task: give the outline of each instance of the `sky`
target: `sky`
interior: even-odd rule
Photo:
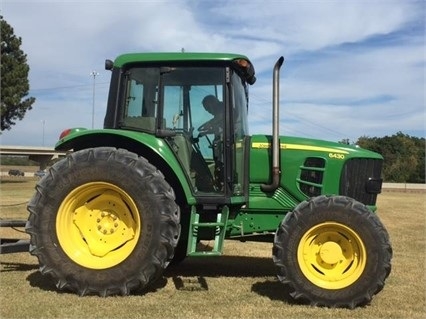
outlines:
[[[93,127],[102,129],[111,72],[104,70],[104,61],[129,52],[180,52],[183,47],[186,52],[226,52],[244,54],[250,59],[256,69],[257,81],[250,89],[249,122],[250,134],[272,134],[272,70],[277,59],[283,55],[285,59],[280,76],[280,134],[336,141],[347,139],[353,144],[361,136],[380,137],[393,135],[400,131],[411,136],[425,137],[425,80],[426,40],[425,31],[426,1],[356,0],[342,1],[224,0],[165,0],[151,1],[77,0],[71,1],[1,0],[0,15],[13,27],[15,35],[22,38],[21,49],[26,53],[29,66],[30,95],[37,99],[22,121],[0,135],[0,145],[43,146],[54,146],[62,130],[73,127]]]

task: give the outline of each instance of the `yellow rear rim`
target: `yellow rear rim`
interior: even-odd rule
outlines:
[[[348,227],[342,224],[334,222],[326,222],[317,225],[309,229],[304,235],[300,241],[298,248],[297,255],[300,268],[307,279],[317,286],[327,289],[341,289],[349,286],[357,280],[362,274],[365,268],[367,258],[365,245],[355,231]]]
[[[128,194],[120,188],[112,184],[103,182],[91,182],[80,186],[71,191],[65,198],[59,208],[56,221],[56,232],[61,247],[71,260],[84,267],[95,269],[105,269],[116,265],[125,260],[133,251],[140,236],[141,222],[136,204]]]

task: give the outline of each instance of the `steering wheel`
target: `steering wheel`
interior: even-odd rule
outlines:
[[[197,136],[201,137],[208,134],[212,134],[216,132],[221,123],[221,120],[218,118],[217,117],[213,117],[213,118],[198,127],[198,129],[199,135]]]

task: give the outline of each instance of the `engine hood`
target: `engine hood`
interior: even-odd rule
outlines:
[[[357,145],[349,145],[341,143],[307,138],[287,136],[280,136],[279,139],[281,152],[285,152],[285,153],[293,151],[312,152],[312,155],[316,154],[332,158],[345,159],[353,157],[373,158],[378,159],[384,159],[381,155],[375,152],[362,148]],[[267,149],[271,148],[272,136],[268,135],[253,135],[251,139],[251,149]]]

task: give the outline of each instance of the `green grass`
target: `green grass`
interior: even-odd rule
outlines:
[[[41,275],[38,271],[37,259],[27,253],[0,255],[0,318],[266,318],[426,318],[425,289],[426,285],[425,274],[426,251],[425,246],[425,194],[411,193],[385,192],[379,196],[379,207],[378,214],[390,233],[394,254],[391,274],[386,282],[385,288],[374,298],[370,305],[352,310],[340,309],[317,308],[295,304],[287,298],[281,284],[277,282],[273,263],[271,257],[271,244],[229,241],[225,241],[225,255],[221,257],[207,258],[188,258],[177,266],[167,269],[164,275],[151,290],[143,295],[101,298],[96,296],[80,297],[70,293],[58,292],[48,277]],[[27,218],[26,206],[19,203],[28,201],[32,194],[35,180],[27,180],[21,183],[1,182],[1,218]]]

